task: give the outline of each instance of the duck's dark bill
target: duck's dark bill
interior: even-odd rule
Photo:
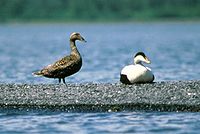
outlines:
[[[86,42],[87,42],[82,36],[81,41]]]

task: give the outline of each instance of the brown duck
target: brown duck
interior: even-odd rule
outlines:
[[[73,74],[74,74],[80,70],[82,65],[82,59],[80,54],[76,46],[75,41],[77,40],[81,41],[86,42],[84,38],[78,33],[75,33],[75,32],[70,35],[70,45],[71,51],[70,55],[66,56],[61,59],[57,61],[53,64],[51,64],[45,67],[41,70],[37,72],[34,72],[33,75],[42,76],[49,78],[58,78],[60,84],[62,78],[64,84],[65,82],[65,77],[67,77]]]

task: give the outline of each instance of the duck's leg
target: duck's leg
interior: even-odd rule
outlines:
[[[66,78],[61,78],[63,79],[63,83],[66,84],[65,79]]]
[[[61,83],[61,78],[59,78],[59,83]]]

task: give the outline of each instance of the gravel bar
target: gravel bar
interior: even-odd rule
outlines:
[[[23,110],[27,111],[36,110],[66,111],[71,112],[104,112],[127,111],[173,111],[196,112],[200,112],[200,81],[166,81],[164,82],[157,82],[149,84],[144,84],[126,85],[119,83],[87,83],[75,84],[69,83],[65,85],[63,84],[3,84],[5,83],[0,84],[0,111],[5,110]]]

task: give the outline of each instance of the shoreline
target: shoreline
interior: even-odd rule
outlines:
[[[82,83],[78,84],[74,83],[67,83],[67,85],[61,84],[8,84],[0,83],[0,111],[4,110],[3,111],[11,109],[19,111],[44,110],[56,111],[79,112],[106,112],[129,111],[157,111],[180,112],[200,112],[200,80],[194,80],[190,81],[171,81],[157,82],[149,84],[142,84],[126,85],[118,83]]]
[[[108,24],[185,24],[189,23],[198,24],[200,23],[200,19],[196,19],[176,20],[177,19],[173,20],[169,19],[164,20],[160,19],[162,20],[157,19],[159,20],[138,20],[122,21],[12,21],[4,22],[0,22],[0,25],[32,25],[52,25],[56,24],[65,25],[80,25],[78,24],[87,25],[103,24],[107,25],[106,24],[110,25]]]

